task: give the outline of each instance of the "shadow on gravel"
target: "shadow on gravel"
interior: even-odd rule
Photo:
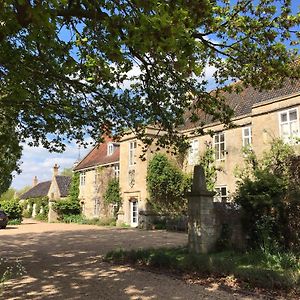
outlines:
[[[119,248],[132,249],[140,248],[177,246],[186,244],[188,238],[185,234],[151,231],[125,230],[119,229],[95,230],[89,230],[31,233],[5,236],[5,244],[0,246],[0,257],[6,257],[10,260],[19,259],[27,272],[23,277],[14,279],[6,283],[3,294],[3,299],[96,299],[159,299],[163,297],[161,284],[153,285],[146,280],[149,273],[135,270],[125,266],[115,266],[102,262],[102,258],[108,251]],[[178,291],[172,299],[186,299],[183,291]],[[170,287],[165,286],[166,292]],[[144,276],[144,280],[140,279]]]

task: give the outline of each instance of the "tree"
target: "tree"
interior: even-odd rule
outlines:
[[[224,87],[228,91],[239,91],[250,84],[259,89],[267,89],[280,86],[285,78],[299,77],[299,64],[295,63],[299,33],[300,14],[292,14],[290,0],[261,0],[257,1],[239,0],[233,4],[227,0],[212,1],[204,0],[131,1],[52,0],[46,1],[8,0],[0,2],[0,96],[1,120],[5,120],[5,132],[13,132],[12,138],[4,139],[4,146],[13,157],[11,161],[5,162],[6,174],[17,166],[16,162],[20,156],[19,142],[28,139],[30,145],[42,145],[52,151],[64,150],[66,140],[74,139],[83,142],[86,132],[98,141],[104,133],[124,134],[125,128],[132,130],[148,144],[154,140],[144,136],[145,126],[154,124],[166,133],[157,141],[162,145],[181,144],[184,140],[177,129],[185,120],[184,113],[190,109],[189,120],[203,126],[198,111],[212,115],[214,119],[229,124],[232,111],[225,103],[221,88],[229,81],[241,80],[243,84]],[[209,93],[204,75],[207,65],[216,69],[214,76],[218,88],[214,94]]]
[[[8,190],[1,195],[0,200],[0,201],[5,200],[13,200],[15,195],[16,190],[13,188],[9,188]]]
[[[73,168],[64,168],[61,173],[61,175],[66,176],[72,177],[73,174],[72,169]]]

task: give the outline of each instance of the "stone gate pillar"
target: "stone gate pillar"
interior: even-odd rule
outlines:
[[[53,208],[54,205],[56,201],[54,200],[49,200],[49,205],[48,220],[49,223],[56,222],[58,221],[58,215],[54,209]]]
[[[215,193],[207,190],[205,179],[204,171],[202,166],[198,165],[194,167],[194,174],[192,188],[191,192],[188,196],[188,247],[190,252],[199,253],[206,253],[214,249],[215,244],[217,239],[217,232],[216,219],[214,211],[213,202],[213,197]]]

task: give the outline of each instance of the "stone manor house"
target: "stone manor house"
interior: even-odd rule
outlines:
[[[299,122],[300,94],[300,81],[294,82],[286,81],[284,86],[278,90],[264,91],[260,92],[251,87],[246,88],[241,94],[227,94],[226,99],[227,103],[233,108],[235,113],[233,120],[235,128],[225,130],[223,125],[219,123],[208,121],[204,127],[205,131],[212,130],[214,135],[206,135],[200,136],[192,134],[195,125],[188,121],[181,129],[190,139],[190,147],[183,167],[185,172],[192,172],[194,166],[198,161],[201,154],[205,151],[207,143],[211,143],[215,150],[215,159],[217,166],[222,167],[222,172],[218,172],[216,184],[216,201],[227,201],[235,190],[236,180],[234,173],[236,166],[242,165],[244,158],[242,151],[243,146],[250,145],[255,152],[259,156],[267,149],[274,138],[282,138],[285,142],[294,144],[298,152],[300,147],[295,144],[295,137],[300,137]],[[148,195],[146,185],[147,164],[155,152],[155,146],[150,147],[146,153],[144,162],[139,157],[142,152],[142,143],[132,134],[124,136],[120,141],[115,142],[110,138],[106,137],[104,142],[91,150],[73,170],[80,173],[80,199],[84,215],[89,218],[106,217],[112,213],[112,209],[104,206],[103,195],[109,179],[115,177],[119,179],[123,204],[118,213],[118,222],[126,223],[134,227],[138,225],[139,217],[139,211],[147,211],[147,199]],[[158,134],[155,128],[148,127],[146,134],[154,137]]]

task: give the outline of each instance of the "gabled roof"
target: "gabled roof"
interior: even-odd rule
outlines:
[[[63,197],[67,197],[68,195],[71,182],[71,177],[67,176],[64,176],[59,175],[55,176],[55,178],[60,192],[60,196]]]
[[[113,139],[109,137],[105,137],[104,142],[97,145],[84,157],[74,169],[74,171],[77,171],[96,166],[99,166],[117,162],[119,162],[120,151],[119,146],[119,145],[114,143]],[[112,143],[116,146],[112,155],[107,155],[107,147],[109,143]]]
[[[41,182],[36,185],[26,192],[21,195],[20,194],[20,199],[27,199],[32,198],[43,197],[47,196],[51,183],[51,181],[44,181],[46,182]]]
[[[250,114],[254,105],[266,101],[291,95],[296,93],[300,93],[300,80],[286,80],[281,88],[277,89],[273,89],[268,91],[260,91],[250,86],[246,88],[239,94],[235,93],[224,93],[225,100],[228,105],[234,110],[234,117],[237,117],[245,115]],[[179,127],[181,130],[185,130],[194,128],[199,125],[190,121],[189,118],[192,112],[188,112],[185,116],[185,124]],[[200,112],[201,116],[201,121],[203,121],[207,124],[213,123],[213,118],[210,116]]]
[[[21,195],[20,194],[20,199],[25,199],[43,197],[47,196],[51,185],[52,181],[44,181],[46,182],[41,182],[36,185],[26,192]],[[57,183],[60,194],[61,197],[65,197],[68,196],[70,186],[71,182],[71,177],[67,176],[62,176],[58,175],[54,177]]]

